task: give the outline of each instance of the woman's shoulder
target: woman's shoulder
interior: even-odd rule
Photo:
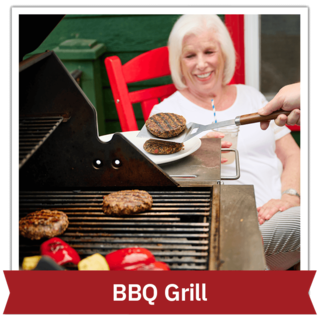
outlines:
[[[181,98],[182,96],[182,95],[178,90],[171,95],[164,99],[161,103],[161,104],[164,103],[172,103],[170,102],[175,101]]]
[[[178,101],[181,97],[182,96],[180,92],[178,91],[177,91],[171,95],[163,100],[163,101],[156,105],[154,107],[152,110],[151,115],[162,112],[172,112],[173,109],[178,105]]]
[[[239,84],[236,85],[238,92],[238,94],[243,98],[246,100],[250,100],[251,101],[259,108],[267,104],[267,101],[265,97],[260,91],[253,87],[249,85]]]
[[[257,94],[258,95],[262,93],[254,87],[246,84],[237,84],[235,85],[240,91],[249,93],[253,94]]]

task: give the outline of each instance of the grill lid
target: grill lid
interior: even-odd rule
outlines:
[[[20,107],[20,117],[29,116],[46,118],[53,115],[63,117],[68,116],[69,120],[61,122],[58,128],[53,131],[43,144],[24,164],[20,171],[20,189],[36,189],[69,187],[75,189],[87,187],[118,187],[155,186],[176,187],[180,185],[172,179],[158,166],[150,160],[121,134],[115,134],[110,142],[102,142],[98,137],[96,110],[54,52],[50,51],[20,63],[19,89]],[[20,142],[24,137],[24,131],[20,136]],[[38,130],[42,130],[39,125]]]

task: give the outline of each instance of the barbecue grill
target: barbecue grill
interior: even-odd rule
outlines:
[[[19,87],[20,110],[19,125],[19,165],[19,219],[30,212],[43,209],[61,210],[69,216],[69,227],[60,237],[78,252],[82,259],[97,252],[104,255],[121,248],[136,246],[147,248],[153,253],[157,260],[166,262],[172,270],[266,269],[261,236],[258,226],[253,186],[223,185],[220,174],[220,139],[203,139],[201,148],[191,155],[175,162],[159,165],[153,162],[120,133],[116,133],[109,142],[103,142],[98,138],[97,117],[95,109],[78,84],[53,51],[47,51],[20,62]],[[151,194],[154,202],[151,210],[130,216],[116,217],[106,216],[102,210],[103,196],[122,189],[143,189]],[[30,240],[19,236],[19,261],[21,266],[24,257],[39,255],[41,243],[46,240]],[[77,268],[67,266],[71,270]]]

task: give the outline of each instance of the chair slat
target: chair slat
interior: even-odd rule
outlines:
[[[149,51],[134,58],[125,64],[123,66],[123,72],[124,78],[127,83],[137,82],[151,79],[170,75],[169,63],[168,61],[169,57],[168,52],[168,48],[165,46]]]

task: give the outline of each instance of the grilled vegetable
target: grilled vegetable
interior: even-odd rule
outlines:
[[[156,262],[155,258],[150,251],[144,248],[135,247],[133,248],[126,248],[118,250],[109,254],[105,257],[108,264],[111,270],[130,270],[129,268],[140,264],[147,265]]]
[[[22,269],[25,270],[31,270],[35,268],[36,268],[37,265],[42,256],[32,256],[30,257],[25,257],[23,260],[22,265]]]
[[[143,264],[139,264],[131,266],[127,266],[124,270],[144,271],[146,270],[149,271],[154,271],[152,270],[159,271],[168,271],[170,270],[168,266],[168,265],[163,262],[153,262],[155,263],[147,264],[148,265]]]
[[[40,248],[42,256],[43,255],[51,257],[58,265],[62,265],[68,263],[72,263],[76,265],[80,262],[80,258],[78,254],[75,250],[62,240],[56,237],[55,237],[43,242]]]
[[[78,265],[78,269],[81,270],[110,270],[109,266],[105,258],[101,255],[97,253],[81,260]]]

